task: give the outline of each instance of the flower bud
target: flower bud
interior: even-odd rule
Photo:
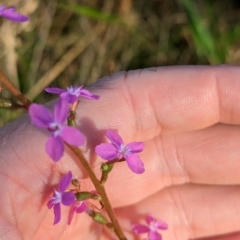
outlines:
[[[102,200],[102,197],[98,194],[94,194],[91,196],[91,200],[92,199],[100,201]]]
[[[101,178],[100,183],[103,185],[106,181],[108,177],[108,175],[113,168],[114,164],[115,163],[103,163],[101,166],[102,175]]]
[[[71,180],[72,185],[79,188],[80,186],[81,185],[79,180],[77,179],[72,179],[72,182]]]
[[[93,195],[93,193],[89,192],[79,192],[75,193],[75,196],[78,201],[83,201],[88,199],[92,197]]]
[[[12,102],[8,100],[1,98],[0,99],[0,108],[11,108],[12,106]]]
[[[108,224],[108,222],[106,218],[99,212],[92,212],[91,216],[93,220],[99,223],[104,225]]]
[[[104,172],[109,173],[113,168],[114,164],[112,163],[103,163],[101,166],[101,171]]]

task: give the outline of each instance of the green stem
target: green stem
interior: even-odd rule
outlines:
[[[100,194],[102,198],[102,202],[107,212],[113,226],[115,234],[118,236],[119,240],[127,240],[116,218],[113,210],[110,203],[105,190],[104,186],[102,186],[85,158],[82,153],[78,148],[65,143],[73,152],[78,158],[85,169],[88,172],[89,176],[93,183],[98,193],[99,194]]]

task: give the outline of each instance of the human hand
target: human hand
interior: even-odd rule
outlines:
[[[78,127],[85,135],[88,141],[83,151],[95,171],[98,172],[102,159],[97,158],[93,151],[95,146],[102,142],[105,130],[110,128],[118,130],[125,142],[136,141],[145,141],[144,151],[140,155],[145,165],[146,172],[139,175],[132,173],[124,162],[116,164],[106,184],[106,189],[121,225],[129,240],[138,238],[131,231],[131,224],[140,222],[148,213],[168,223],[169,230],[161,232],[165,240],[181,240],[206,238],[215,236],[214,240],[235,240],[240,238],[240,227],[240,190],[239,186],[240,152],[239,144],[240,136],[240,107],[238,103],[240,99],[240,70],[236,67],[219,66],[221,67],[174,67],[156,68],[119,73],[103,79],[92,86],[91,92],[101,96],[99,101],[82,101],[77,110]],[[67,225],[68,208],[62,208],[62,218],[60,223],[53,226],[53,211],[46,208],[46,203],[61,175],[70,170],[83,181],[84,187],[93,190],[87,176],[72,153],[68,150],[58,164],[53,163],[45,152],[46,133],[31,125],[27,115],[1,128],[0,167],[1,196],[0,217],[0,236],[4,239],[62,240],[67,239],[114,239],[105,228],[95,223],[85,214],[77,215],[70,226]],[[217,237],[224,234],[230,234],[223,237]]]

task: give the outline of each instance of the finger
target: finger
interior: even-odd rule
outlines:
[[[117,216],[126,232],[131,230],[131,224],[138,223],[144,224],[144,219],[146,215],[150,213],[156,218],[164,221],[168,223],[169,227],[167,231],[160,231],[163,236],[163,239],[174,240],[184,240],[201,238],[206,237],[211,237],[226,234],[228,234],[239,231],[240,211],[240,205],[239,201],[240,195],[240,187],[210,187],[198,185],[183,185],[176,187],[171,187],[163,190],[134,205],[127,207],[116,209]]]
[[[107,190],[110,194],[111,202],[116,206],[122,206],[135,203],[167,186],[186,183],[217,184],[219,185],[240,184],[239,172],[240,166],[239,158],[240,154],[239,141],[240,143],[240,127],[231,125],[219,124],[208,128],[200,130],[184,133],[163,135],[162,137],[157,137],[153,140],[145,141],[145,148],[141,156],[145,164],[146,171],[142,175],[133,174],[125,162],[117,163],[110,174],[106,186]],[[101,167],[95,163],[95,172]],[[122,188],[127,193],[122,198]],[[142,189],[147,189],[147,191],[142,191]]]
[[[211,127],[196,131],[179,134],[177,134],[171,138],[167,136],[162,137],[162,152],[163,160],[159,162],[164,162],[166,166],[163,172],[167,172],[168,167],[171,176],[175,176],[173,179],[172,183],[177,182],[176,185],[180,183],[174,179],[175,178],[182,176],[182,182],[186,182],[208,184],[240,184],[239,174],[240,164],[239,158],[240,154],[239,144],[240,138],[240,127],[232,125],[219,124]],[[168,185],[171,184],[168,180]]]
[[[239,240],[240,238],[240,234],[239,232],[237,233],[227,234],[223,236],[212,237],[210,238],[206,238],[196,239],[199,240]]]
[[[192,66],[190,67],[163,67],[125,72],[120,73],[104,79],[95,85],[96,91],[101,97],[99,101],[82,103],[79,108],[78,113],[80,123],[83,118],[90,118],[98,129],[115,128],[122,133],[124,138],[127,137],[137,136],[140,140],[150,138],[159,133],[170,133],[187,131],[199,129],[212,125],[218,122],[233,124],[240,124],[240,105],[235,103],[240,102],[240,82],[239,80],[240,68],[231,66],[201,67]]]

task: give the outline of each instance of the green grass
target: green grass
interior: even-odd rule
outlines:
[[[104,22],[109,23],[118,23],[122,20],[120,18],[114,15],[107,13],[95,8],[90,7],[86,5],[80,4],[60,4],[59,7],[61,7],[72,12],[79,14],[80,16],[84,16],[90,19],[94,19],[95,20]]]

